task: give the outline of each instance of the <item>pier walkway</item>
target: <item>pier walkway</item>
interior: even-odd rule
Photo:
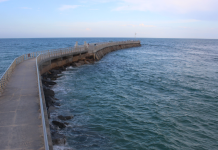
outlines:
[[[45,51],[26,54],[16,58],[5,72],[0,79],[0,150],[53,150],[48,119],[45,103],[43,90],[41,80],[41,72],[39,68],[43,69],[44,62],[51,65],[58,64],[58,62],[52,63],[52,60],[63,61],[67,62],[72,60],[74,56],[79,57],[83,55],[90,54],[94,54],[98,58],[100,54],[102,49],[105,49],[105,53],[109,52],[109,47],[117,49],[122,49],[122,45],[126,45],[128,47],[140,45],[140,41],[124,41],[120,42],[115,42],[87,44],[85,41],[84,46],[79,46],[78,43],[73,47],[62,49],[49,50]]]
[[[16,66],[5,89],[3,94],[0,98],[0,149],[3,150],[5,149],[10,150],[25,150],[29,149],[33,150],[44,149],[42,122],[40,116],[40,108],[38,90],[37,76],[36,67],[36,58],[32,58],[23,62]]]

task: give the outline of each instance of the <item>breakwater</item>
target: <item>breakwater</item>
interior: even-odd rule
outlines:
[[[39,52],[39,51],[23,55],[16,58],[14,60],[8,68],[3,74],[0,80],[0,97],[1,107],[0,120],[1,118],[0,127],[0,132],[9,135],[8,139],[13,139],[15,143],[11,143],[12,140],[2,141],[1,139],[0,144],[2,148],[6,147],[10,149],[15,147],[22,149],[47,149],[45,150],[53,149],[53,145],[51,137],[50,127],[48,117],[49,119],[49,114],[46,110],[51,111],[52,107],[46,107],[49,106],[49,100],[45,101],[44,99],[53,98],[54,92],[49,89],[48,85],[55,84],[54,82],[51,82],[45,79],[41,79],[41,74],[45,73],[54,68],[67,65],[75,61],[81,64],[81,60],[94,57],[91,55],[104,48],[119,45],[133,44],[140,43],[139,41],[125,41],[121,42],[111,42],[90,44],[90,45],[85,42],[83,46],[77,44],[73,47],[63,49],[51,50]],[[66,127],[55,120],[52,124],[59,128]],[[71,119],[73,116],[59,116],[59,118],[66,120]],[[14,130],[20,131],[24,130],[25,127],[26,131],[13,135]],[[5,124],[7,121],[9,124],[9,130],[5,131]],[[20,136],[25,137],[26,141],[20,138]],[[13,106],[11,106],[11,100],[13,100]],[[9,118],[15,118],[11,121],[9,121]],[[37,82],[33,81],[37,78]],[[32,130],[33,127],[36,130]],[[11,117],[4,117],[9,116]]]
[[[46,107],[45,111],[47,112],[45,118],[51,119],[50,113],[53,113],[60,105],[59,100],[55,97],[55,93],[52,89],[51,91],[52,86],[56,84],[55,80],[60,77],[62,76],[58,75],[67,70],[65,69],[68,67],[79,67],[82,65],[87,64],[91,64],[99,60],[108,53],[118,50],[128,48],[141,46],[141,44],[139,43],[134,43],[130,44],[123,44],[111,46],[103,47],[97,50],[96,51],[92,50],[88,52],[84,52],[72,55],[65,56],[61,58],[55,58],[51,60],[47,61],[43,63],[39,66],[42,77],[41,76],[43,91],[43,100]],[[49,139],[50,143],[53,143],[53,145],[63,145],[67,142],[65,137],[63,134],[59,134],[57,131],[64,128],[70,124],[66,121],[73,119],[73,114],[69,116],[62,116],[62,113],[55,117],[57,118],[52,118],[53,122],[46,119],[48,131],[52,134],[50,136],[49,134]]]

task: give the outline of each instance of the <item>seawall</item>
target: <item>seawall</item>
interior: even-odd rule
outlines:
[[[100,60],[102,57],[111,52],[122,49],[134,47],[138,47],[142,45],[139,43],[134,43],[132,44],[122,44],[114,46],[109,46],[101,49],[95,52],[88,52],[80,53],[73,55],[69,55],[58,57],[59,58],[50,59],[46,61],[39,64],[39,68],[40,74],[43,74],[50,70],[54,68],[61,67],[66,65],[68,66],[73,64],[70,64],[74,62],[85,61],[93,61]]]

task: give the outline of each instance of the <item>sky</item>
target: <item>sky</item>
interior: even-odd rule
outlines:
[[[136,37],[159,38],[193,38],[214,39],[218,39],[218,0],[38,0],[34,1],[26,0],[0,0],[0,38],[35,38],[58,37],[134,37],[136,32]]]

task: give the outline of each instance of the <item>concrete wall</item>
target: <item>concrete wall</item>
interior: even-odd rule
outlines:
[[[39,65],[40,73],[43,74],[48,71],[54,68],[63,66],[68,65],[74,62],[76,62],[80,60],[83,60],[87,58],[93,58],[95,60],[99,60],[108,53],[110,53],[110,52],[122,49],[134,47],[138,47],[142,45],[139,43],[135,43],[137,44],[125,44],[114,46],[107,47],[100,50],[94,53],[87,53],[75,55],[74,56],[72,55],[67,56],[58,58],[51,60],[49,60],[40,64]]]
[[[106,55],[106,54],[111,52],[114,51],[122,49],[134,47],[138,47],[142,45],[139,43],[137,44],[127,44],[123,45],[125,44],[121,45],[113,46],[104,48],[96,52],[94,55],[95,60],[99,60]]]

